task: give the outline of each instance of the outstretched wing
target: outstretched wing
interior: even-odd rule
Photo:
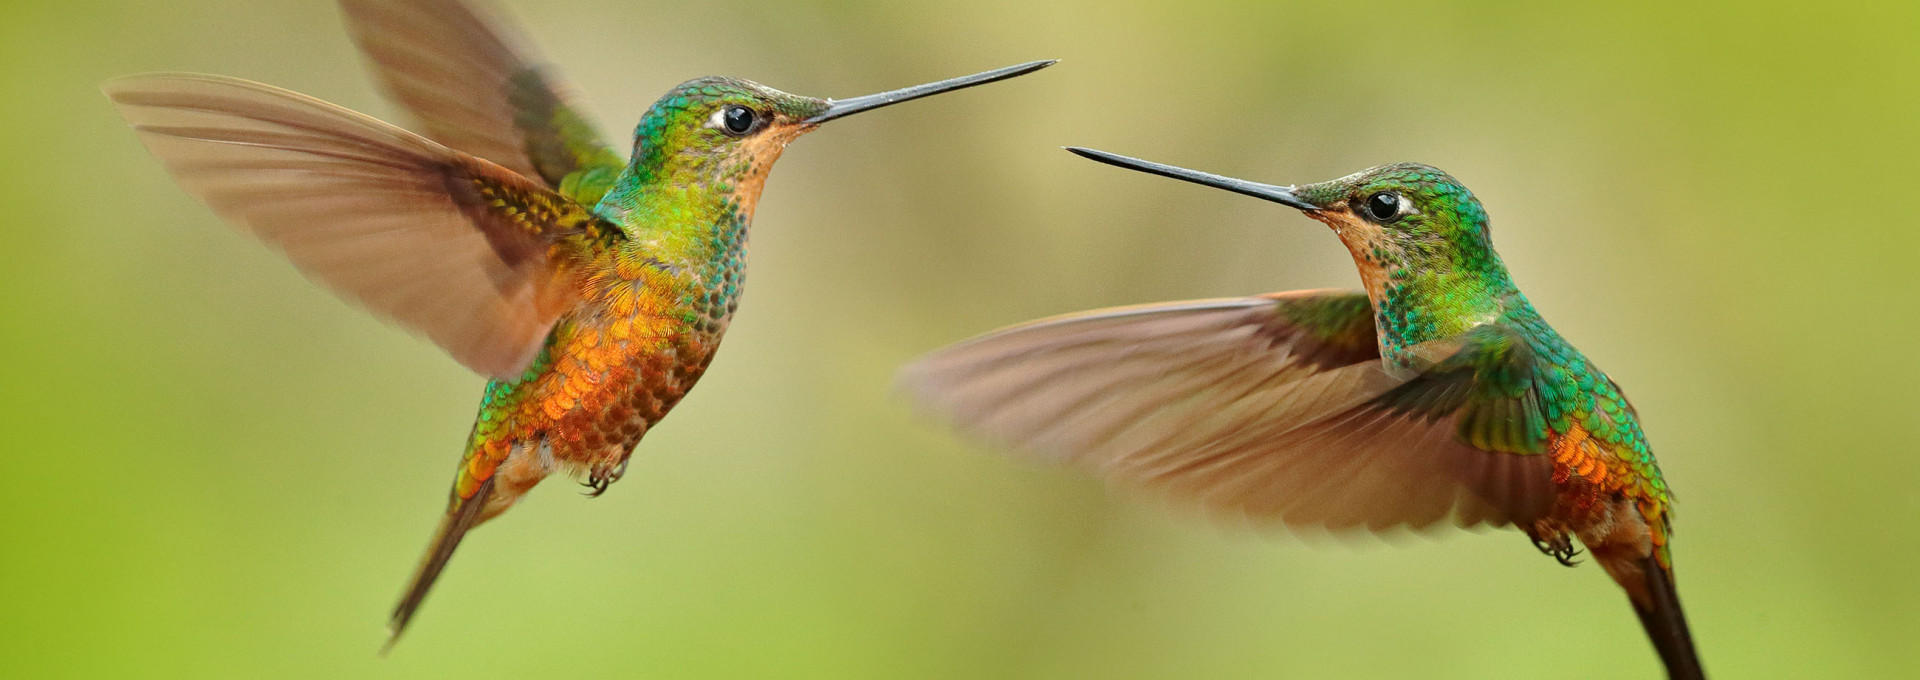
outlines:
[[[309,97],[245,80],[199,74],[154,74],[112,80],[102,88],[184,188],[229,221],[283,251],[304,273],[376,313],[434,341],[467,367],[499,379],[517,376],[533,361],[553,323],[578,295],[569,269],[621,233],[588,210],[525,177],[379,121]]]
[[[1463,408],[1453,363],[1405,381],[1386,372],[1378,356],[1371,307],[1363,294],[1331,291],[1303,291],[1248,298],[1199,301],[1106,310],[1045,320],[990,334],[935,353],[903,370],[902,383],[920,403],[952,419],[965,430],[1018,450],[1166,491],[1212,510],[1300,527],[1427,527],[1449,518],[1464,526],[1528,521],[1544,512],[1552,496],[1550,463],[1545,456],[1482,449],[1460,436],[1462,418],[1480,424],[1479,412]]]
[[[540,62],[533,47],[509,17],[481,0],[340,0],[350,30],[388,94],[418,117],[426,136],[448,146],[494,162],[527,177],[544,179],[548,186],[591,206],[623,167],[623,161],[568,100],[566,83]]]

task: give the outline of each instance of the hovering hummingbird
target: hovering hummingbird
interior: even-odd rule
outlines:
[[[1387,165],[1328,182],[1295,187],[1260,184],[1070,146],[1069,151],[1100,162],[1232,191],[1290,206],[1331,227],[1353,256],[1366,292],[1318,290],[1126,307],[1057,317],[1000,330],[937,352],[902,370],[901,383],[919,402],[988,440],[1106,476],[1155,488],[1216,513],[1300,528],[1391,530],[1439,525],[1516,525],[1541,550],[1570,567],[1580,543],[1624,589],[1672,678],[1704,678],[1674,585],[1669,545],[1672,500],[1632,407],[1619,387],[1546,323],[1518,289],[1491,243],[1488,216],[1471,192],[1441,170],[1418,164]]]
[[[390,93],[422,120],[426,137],[300,94],[244,80],[201,74],[137,75],[107,82],[104,91],[181,184],[225,219],[280,250],[310,277],[380,316],[435,342],[462,364],[489,377],[443,521],[391,619],[389,646],[400,636],[466,531],[508,509],[532,487],[555,471],[581,475],[596,496],[620,478],[637,443],[700,379],[728,327],[741,293],[749,224],[769,171],[788,143],[828,121],[909,100],[1031,73],[1054,62],[1039,61],[874,95],[836,100],[791,95],[747,80],[708,76],[678,85],[655,102],[638,124],[629,160],[623,161],[585,121],[555,74],[539,65],[519,31],[484,7],[455,0],[342,0],[349,25]]]

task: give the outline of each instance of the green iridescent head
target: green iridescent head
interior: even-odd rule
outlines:
[[[1427,165],[1403,163],[1372,168],[1340,179],[1292,188],[1294,195],[1313,207],[1307,213],[1339,230],[1343,225],[1360,224],[1365,231],[1378,230],[1395,242],[1419,243],[1437,238],[1453,242],[1487,243],[1488,219],[1484,208],[1468,189],[1446,173]]]
[[[868,96],[834,100],[792,95],[751,81],[722,77],[699,78],[679,85],[655,102],[636,128],[632,166],[643,175],[672,180],[720,178],[749,183],[762,178],[788,142],[828,121],[905,101],[1023,75],[1051,65],[1053,61],[1040,61]]]
[[[1380,166],[1332,181],[1296,186],[1262,184],[1086,149],[1069,147],[1071,152],[1100,162],[1223,189],[1288,205],[1330,226],[1353,253],[1365,276],[1413,266],[1446,266],[1473,268],[1499,265],[1492,251],[1486,211],[1472,193],[1451,176],[1431,166],[1409,163]]]
[[[731,157],[745,149],[772,150],[775,156],[786,143],[814,127],[807,120],[827,110],[831,104],[825,100],[789,94],[750,81],[721,77],[709,77],[691,80],[670,90],[652,105],[636,128],[633,158],[640,167],[661,168],[682,163],[704,165],[717,158]]]

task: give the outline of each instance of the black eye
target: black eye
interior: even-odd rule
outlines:
[[[1374,220],[1382,222],[1389,221],[1399,216],[1403,199],[1397,193],[1389,192],[1375,193],[1366,200],[1366,210]]]
[[[722,114],[722,123],[726,131],[735,135],[744,135],[754,127],[756,120],[756,113],[745,106],[733,105],[727,107]]]

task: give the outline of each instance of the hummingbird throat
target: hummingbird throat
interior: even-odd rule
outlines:
[[[1424,238],[1378,225],[1345,211],[1328,211],[1314,216],[1332,228],[1349,250],[1374,309],[1381,356],[1399,368],[1418,368],[1434,359],[1422,351],[1422,344],[1451,338],[1498,319],[1519,294],[1504,266],[1489,247],[1479,248],[1438,237]]]
[[[718,281],[743,264],[749,227],[768,174],[792,135],[770,134],[709,153],[682,152],[649,169],[636,162],[627,168],[595,210],[619,225],[652,256],[677,269],[703,272]]]

